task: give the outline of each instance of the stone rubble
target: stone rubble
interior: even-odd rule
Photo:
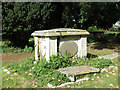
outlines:
[[[104,68],[99,72],[105,72],[103,71],[109,70],[113,68],[115,68],[115,66],[109,66],[108,68]]]

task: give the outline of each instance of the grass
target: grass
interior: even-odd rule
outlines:
[[[88,44],[87,48],[87,52],[93,55],[101,56],[108,55],[114,53],[118,53],[115,51],[117,51],[119,47],[119,43],[118,45],[116,44],[117,45],[113,44],[105,44],[99,43],[95,43],[93,44]]]
[[[2,73],[2,88],[42,88],[48,88],[47,84],[50,82],[53,85],[59,85],[65,82],[70,82],[64,76],[63,74],[63,77],[60,73],[54,72],[54,68],[60,68],[62,66],[66,66],[65,63],[64,64],[59,61],[63,60],[62,62],[66,62],[67,60],[67,58],[61,59],[61,57],[56,57],[60,60],[56,59],[55,58],[55,57],[51,58],[51,63],[48,65],[45,64],[45,62],[40,64],[39,63],[35,64],[33,64],[34,62],[34,57],[30,59],[26,59],[26,61],[24,62],[17,62],[5,63],[4,62],[3,67],[7,67],[7,69],[11,70],[9,74],[5,72]],[[82,81],[82,82],[69,85],[67,85],[61,88],[118,88],[118,70],[115,68],[112,69],[107,71],[108,72],[98,73],[94,76],[94,74],[89,74],[84,76],[89,78],[91,78],[90,79],[86,81]],[[80,60],[76,60],[74,63],[76,62],[77,63],[72,65],[84,65],[86,63],[87,65],[87,63],[94,66],[96,62],[89,60],[85,60],[79,59]],[[104,51],[102,52],[99,50],[97,50],[98,52],[95,51],[95,49],[92,50],[97,53],[92,53],[92,51],[91,50],[90,54],[99,55],[104,55],[108,53],[112,53],[107,51],[111,51],[111,49],[101,49]],[[118,58],[116,58],[112,60],[113,64],[114,62],[117,67],[118,65]],[[97,58],[94,60],[99,61],[100,61],[103,59],[99,60]],[[104,63],[104,61],[106,62],[106,60],[103,60],[102,62]],[[33,67],[36,69],[32,70],[32,68]],[[49,67],[48,69],[44,67]],[[19,75],[14,75],[16,73]],[[52,69],[51,68],[51,66],[53,66]],[[38,76],[34,75],[37,74]],[[115,51],[113,50],[112,50],[113,52]],[[94,64],[90,64],[93,63],[94,62]],[[96,77],[99,76],[99,78]],[[57,65],[58,67],[55,66]],[[43,71],[38,71],[41,70]],[[69,61],[68,63],[70,63]],[[100,65],[99,67],[101,67]],[[49,70],[50,68],[51,70]],[[89,62],[90,61],[92,62]],[[42,72],[44,73],[41,73]],[[33,75],[30,75],[31,74]],[[38,78],[39,77],[41,78]],[[65,80],[67,81],[64,81]]]
[[[9,75],[8,73],[3,71],[2,74],[2,88],[36,88],[36,81],[38,85],[40,85],[39,81],[35,79],[31,78],[33,77],[28,76],[26,72],[22,70],[21,72],[13,72],[11,70]],[[10,63],[5,63],[4,62],[3,67],[5,67],[18,64],[20,65],[24,63],[25,62],[12,62]],[[17,73],[17,75],[13,75],[16,73]],[[12,70],[14,71],[14,69]]]
[[[0,49],[0,53],[14,53],[25,52],[29,53],[33,52],[33,47],[24,46],[26,47],[24,49],[12,47],[3,47],[1,51]]]
[[[27,45],[23,48],[25,49],[19,48],[21,47],[16,47],[12,45],[11,41],[7,40],[2,40],[4,41],[0,41],[0,45],[2,48],[1,50],[0,48],[0,53],[13,53],[26,52],[32,52],[33,51],[33,47]],[[31,43],[32,42],[33,44],[33,39],[34,38],[30,39],[29,43]]]
[[[118,70],[116,69],[112,69],[107,72],[103,72],[105,73],[97,74],[95,77],[94,74],[91,76],[89,80],[78,83],[72,84],[68,86],[62,87],[65,88],[69,87],[74,88],[118,88]],[[99,77],[99,78],[96,77],[100,76]],[[115,71],[114,73],[112,72]]]
[[[115,69],[115,68],[113,69],[107,71],[109,72],[105,72],[101,74],[96,74],[96,76],[94,76],[94,74],[90,76],[92,77],[87,76],[90,78],[88,81],[84,81],[82,82],[69,85],[68,85],[62,88],[69,88],[67,87],[72,88],[118,88],[118,70]],[[41,84],[39,80],[33,79],[32,77],[28,79],[29,78],[26,78],[23,76],[19,74],[15,76],[14,73],[7,74],[6,72],[1,73],[4,75],[2,75],[3,81],[2,80],[3,85],[2,88],[39,88],[43,87],[44,88],[49,88],[46,86],[41,85],[45,83],[43,83]],[[101,78],[97,79],[97,77],[98,76]],[[109,77],[105,76],[108,75],[109,75]],[[113,86],[110,86],[111,83]],[[114,73],[116,74],[113,74]],[[93,79],[95,80],[92,80]]]
[[[110,54],[115,53],[114,50],[105,49],[99,50],[89,49],[89,47],[87,52],[93,55],[102,56]]]
[[[120,32],[116,32],[111,31],[107,32],[104,32],[104,34],[119,34]]]
[[[112,68],[114,69],[111,69],[99,74],[100,73],[96,74],[96,76],[93,75],[95,74],[91,75],[91,77],[88,76],[88,78],[91,78],[87,81],[84,81],[82,82],[69,85],[68,85],[62,88],[69,88],[67,87],[74,88],[119,88],[119,84],[118,86],[119,82],[118,84],[118,68],[116,69],[117,68]],[[118,63],[118,58],[115,58],[112,60],[115,64],[115,66],[116,66],[120,65]],[[99,76],[99,78],[96,77]]]
[[[52,85],[59,85],[66,82],[70,82],[67,78],[66,80],[66,76],[59,73],[53,70],[55,69],[52,68],[51,70],[51,66],[50,67],[49,64],[45,64],[45,62],[44,62],[40,64],[40,61],[37,65],[37,63],[33,64],[31,64],[35,62],[33,62],[33,58],[29,58],[24,62],[14,62],[2,65],[4,66],[2,67],[6,67],[10,72],[10,74],[9,74],[5,72],[4,71],[2,76],[3,78],[3,86],[1,87],[6,88],[42,88],[40,87],[48,88],[47,85],[48,83],[52,83]],[[71,88],[74,87],[86,88],[91,86],[92,87],[95,87],[90,85],[93,81],[89,80],[90,81],[82,81],[85,83],[81,83],[79,86],[79,83],[71,85],[70,86]],[[90,75],[84,75],[92,78],[94,78],[96,83],[98,83],[98,86],[102,87],[100,86],[102,85],[100,85],[98,80],[97,79],[96,80],[94,76]],[[53,59],[52,57],[53,62],[52,63],[50,62],[50,65],[51,65],[54,66],[54,62],[56,64],[62,64],[59,62],[57,62],[53,60]],[[84,65],[85,64],[83,60],[80,59],[81,63],[82,64]],[[100,75],[102,74],[97,74],[98,76],[103,77],[104,75],[105,74]],[[108,80],[107,82],[105,81],[107,80],[103,81],[103,86],[104,84],[104,83],[108,83]],[[114,79],[117,77],[113,77],[111,76],[112,79]],[[113,81],[117,83],[114,84],[117,88],[116,84],[118,83],[115,81]],[[89,64],[93,65],[90,63],[89,62],[89,60],[87,61]],[[34,67],[34,70],[30,69],[33,67]],[[49,70],[46,68],[44,67],[49,67]],[[16,73],[19,75],[14,75]],[[90,60],[93,63],[94,59],[93,61]],[[58,68],[56,67],[54,67],[54,68]],[[59,56],[58,58],[60,58]],[[98,60],[97,58],[96,60]],[[66,62],[66,59],[65,60]],[[102,63],[101,64],[102,66]]]
[[[119,66],[119,62],[118,64],[119,60],[119,57],[112,59],[113,63],[117,64],[115,65],[118,66]]]
[[[36,88],[36,84],[41,85],[40,84],[39,81],[36,80],[31,78],[32,79],[28,79],[23,76],[18,74],[19,75],[14,75],[14,73],[7,74],[6,72],[1,73],[3,74],[2,77],[2,88]],[[36,82],[37,82],[38,83],[36,83]]]
[[[1,87],[6,88],[22,88],[27,87],[25,86],[32,84],[29,82],[27,82],[26,78],[22,77],[19,75],[14,76],[14,74],[8,74],[4,72],[3,71],[3,76],[2,77],[3,81],[1,82],[3,82],[3,86]],[[8,87],[8,85],[9,85],[9,86]]]

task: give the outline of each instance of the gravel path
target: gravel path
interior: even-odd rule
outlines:
[[[120,54],[118,53],[113,53],[113,54],[102,56],[98,57],[100,58],[109,59],[113,59],[119,57],[120,57]]]

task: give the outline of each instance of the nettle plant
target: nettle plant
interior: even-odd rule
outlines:
[[[71,66],[72,62],[72,58],[71,60],[68,56],[60,56],[59,53],[57,55],[53,55],[52,58],[51,56],[48,64],[48,67],[54,69],[63,68],[69,66]]]

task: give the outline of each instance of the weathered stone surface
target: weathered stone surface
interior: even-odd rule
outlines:
[[[47,30],[42,30],[36,31],[31,34],[33,36],[63,36],[76,35],[90,35],[88,34],[90,33],[85,30],[77,29],[63,28],[59,28],[55,29]]]
[[[35,60],[38,60],[38,37],[34,37],[35,45]]]
[[[61,53],[60,49],[63,43],[70,42],[75,42],[77,44],[78,48],[77,53],[76,52],[75,57],[78,57],[83,58],[87,56],[87,37],[83,36],[64,36],[66,37],[61,38],[63,37],[60,38],[59,43],[59,50]],[[69,45],[66,46],[69,47]]]
[[[73,66],[65,68],[60,68],[56,71],[58,71],[65,74],[69,76],[70,75],[76,75],[85,74],[93,72],[99,72],[100,71],[99,68],[95,68],[90,66]]]
[[[64,56],[68,55],[68,57],[71,57],[75,55],[78,51],[78,47],[77,43],[76,43],[72,41],[67,41],[69,42],[64,42],[60,47],[60,51],[59,51],[62,56]]]
[[[78,57],[82,58],[87,56],[87,39],[86,35],[90,35],[88,34],[90,33],[85,30],[78,29],[62,28],[56,28],[58,29],[44,30],[36,31],[31,34],[31,35],[35,37],[34,39],[35,41],[35,60],[37,60],[43,57],[45,57],[48,62],[49,62],[50,56],[57,54],[57,52],[60,52],[63,57],[67,51],[67,53],[69,56],[70,57]],[[74,43],[71,43],[72,42]]]
[[[114,53],[112,54],[103,56],[97,57],[100,58],[109,59],[113,59],[119,57],[120,57],[120,54],[118,53]]]

